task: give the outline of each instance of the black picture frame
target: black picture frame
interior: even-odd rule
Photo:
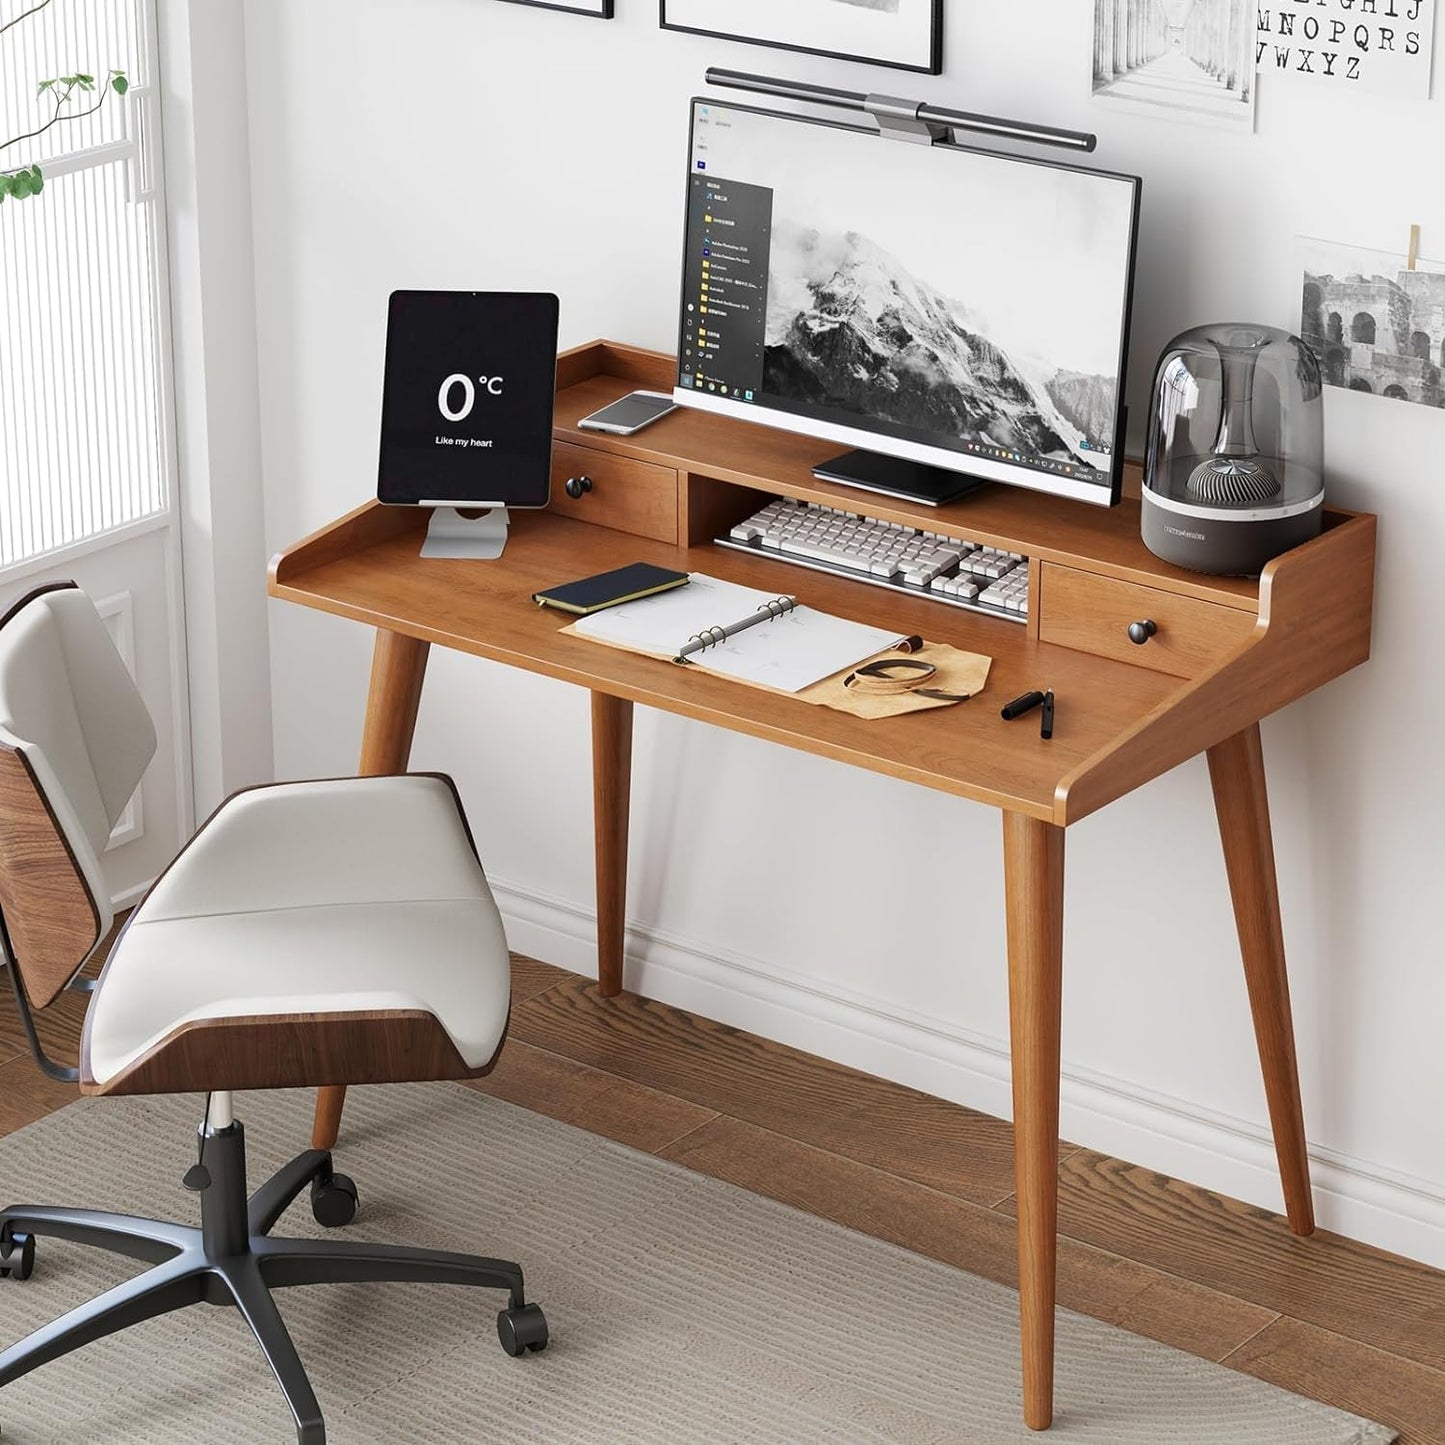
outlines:
[[[535,8],[542,8],[589,18],[609,20],[614,18],[614,0],[591,0],[598,7],[594,9],[583,9],[553,0],[506,0],[506,3],[522,4]]]
[[[743,33],[714,30],[671,22],[667,18],[668,0],[659,0],[659,18],[660,28],[756,45],[798,53],[814,54],[828,58],[872,64],[911,72],[938,75],[943,71],[943,30],[944,0],[933,0],[930,33],[930,53],[926,64],[909,64],[898,61],[882,60],[875,57],[794,44]]]

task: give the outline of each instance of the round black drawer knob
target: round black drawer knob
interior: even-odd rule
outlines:
[[[591,478],[585,475],[569,477],[565,483],[565,490],[568,496],[574,499],[580,499],[584,494],[593,491],[593,482]]]
[[[1132,643],[1139,645],[1145,645],[1158,631],[1157,625],[1151,618],[1133,622],[1128,626],[1128,636]]]

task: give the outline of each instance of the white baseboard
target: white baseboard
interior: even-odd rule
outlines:
[[[1012,1117],[1007,1043],[909,1013],[875,998],[821,987],[773,965],[645,926],[627,930],[627,984],[646,996],[999,1117]],[[1064,1138],[1269,1209],[1283,1207],[1269,1130],[1088,1070],[1066,1066],[1061,1083],[1061,1128]],[[1445,1186],[1323,1148],[1310,1148],[1316,1212],[1321,1228],[1445,1269]],[[492,879],[512,948],[585,976],[596,977],[595,914],[569,901]]]

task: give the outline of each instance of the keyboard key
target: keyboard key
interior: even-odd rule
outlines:
[[[780,550],[785,554],[831,563],[857,571],[869,571],[867,560],[844,551],[838,550],[827,544],[808,540],[788,538],[780,542]]]
[[[904,566],[904,581],[912,585],[928,585],[933,579],[946,570],[954,566],[958,559],[956,553],[950,550],[938,550],[925,554]]]

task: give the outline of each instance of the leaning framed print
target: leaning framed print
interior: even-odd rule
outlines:
[[[659,0],[661,27],[934,74],[942,73],[943,0],[768,0]]]
[[[595,18],[612,19],[614,15],[614,0],[509,0],[509,3],[516,3],[589,16]]]

